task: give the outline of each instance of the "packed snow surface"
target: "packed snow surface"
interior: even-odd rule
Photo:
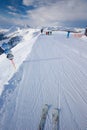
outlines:
[[[25,41],[14,48],[13,51],[15,54],[15,63],[18,68],[15,74],[13,71],[13,67],[10,62],[6,59],[4,55],[0,56],[0,85],[4,86],[4,90],[1,96],[0,101],[0,130],[38,130],[39,125],[41,116],[42,109],[45,103],[50,106],[45,126],[45,130],[52,130],[52,112],[54,108],[59,108],[59,130],[87,130],[87,40],[85,36],[82,38],[77,38],[71,33],[70,38],[66,38],[66,33],[62,32],[53,32],[53,35],[48,35],[36,33],[34,37],[33,32],[31,36],[30,34],[25,35]],[[8,81],[8,84],[3,85],[4,80]]]

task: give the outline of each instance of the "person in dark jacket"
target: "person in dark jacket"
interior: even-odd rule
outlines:
[[[87,26],[85,29],[85,34],[87,37]]]
[[[43,27],[41,30],[41,33],[43,33]]]
[[[70,35],[70,31],[68,31],[67,33],[67,37],[68,39]]]

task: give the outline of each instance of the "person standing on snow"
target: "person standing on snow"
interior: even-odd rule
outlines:
[[[43,27],[41,30],[41,33],[43,33]]]
[[[68,39],[70,35],[70,31],[68,31],[67,33],[67,37]]]
[[[85,29],[85,33],[84,33],[86,37],[87,35],[87,26]]]

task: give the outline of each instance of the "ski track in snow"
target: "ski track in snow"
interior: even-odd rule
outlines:
[[[0,130],[38,130],[40,119],[41,114],[44,104],[49,104],[50,106],[45,126],[45,130],[52,130],[52,112],[53,108],[58,108],[60,109],[59,114],[59,130],[86,130],[87,128],[87,73],[87,43],[82,39],[77,39],[73,37],[73,35],[72,34],[68,40],[66,37],[66,33],[53,33],[53,35],[48,36],[44,35],[40,35],[33,46],[31,53],[28,56],[19,69],[15,74],[10,80],[5,93],[3,91],[2,102],[0,112]],[[11,87],[13,88],[11,91]]]

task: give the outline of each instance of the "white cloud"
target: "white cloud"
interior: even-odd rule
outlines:
[[[37,0],[37,4],[36,2],[35,4],[35,1],[36,0],[23,0],[23,3],[27,6],[32,5],[34,2],[34,6],[36,6],[38,7],[33,10],[31,10],[27,11],[27,15],[23,16],[25,15],[19,15],[18,17],[18,14],[10,12],[8,12],[17,18],[12,17],[11,20],[14,24],[28,24],[34,26],[41,26],[54,25],[55,23],[62,25],[62,23],[66,22],[79,21],[83,20],[87,20],[87,1],[83,2],[85,0],[58,0],[60,1],[55,0],[55,1],[56,2],[52,3],[53,0]],[[11,6],[9,6],[9,9],[13,9],[13,7]],[[21,19],[22,18],[24,19]]]
[[[19,16],[19,18],[12,17],[8,19],[8,18],[1,15],[0,14],[0,19],[1,25],[13,25],[11,24],[16,25],[23,25],[25,22],[27,25],[28,21],[29,20],[21,20]]]
[[[8,6],[6,7],[12,11],[16,11],[18,10],[14,7],[12,6]]]
[[[23,0],[23,4],[27,6],[32,5],[32,3],[35,1],[33,0]]]
[[[13,12],[8,12],[8,14],[15,16],[17,16],[17,13]]]
[[[83,20],[87,20],[87,2],[85,3],[80,0],[66,0],[66,2],[62,0],[63,1],[56,2],[56,3],[41,7],[37,8],[36,9],[31,11],[27,11],[27,16],[32,20],[32,24],[41,25],[51,24],[52,23],[57,21],[61,22],[68,21],[76,21]]]
[[[29,6],[32,5],[36,7],[44,6],[45,4],[45,6],[51,4],[49,3],[54,3],[58,0],[23,0],[23,5]]]

